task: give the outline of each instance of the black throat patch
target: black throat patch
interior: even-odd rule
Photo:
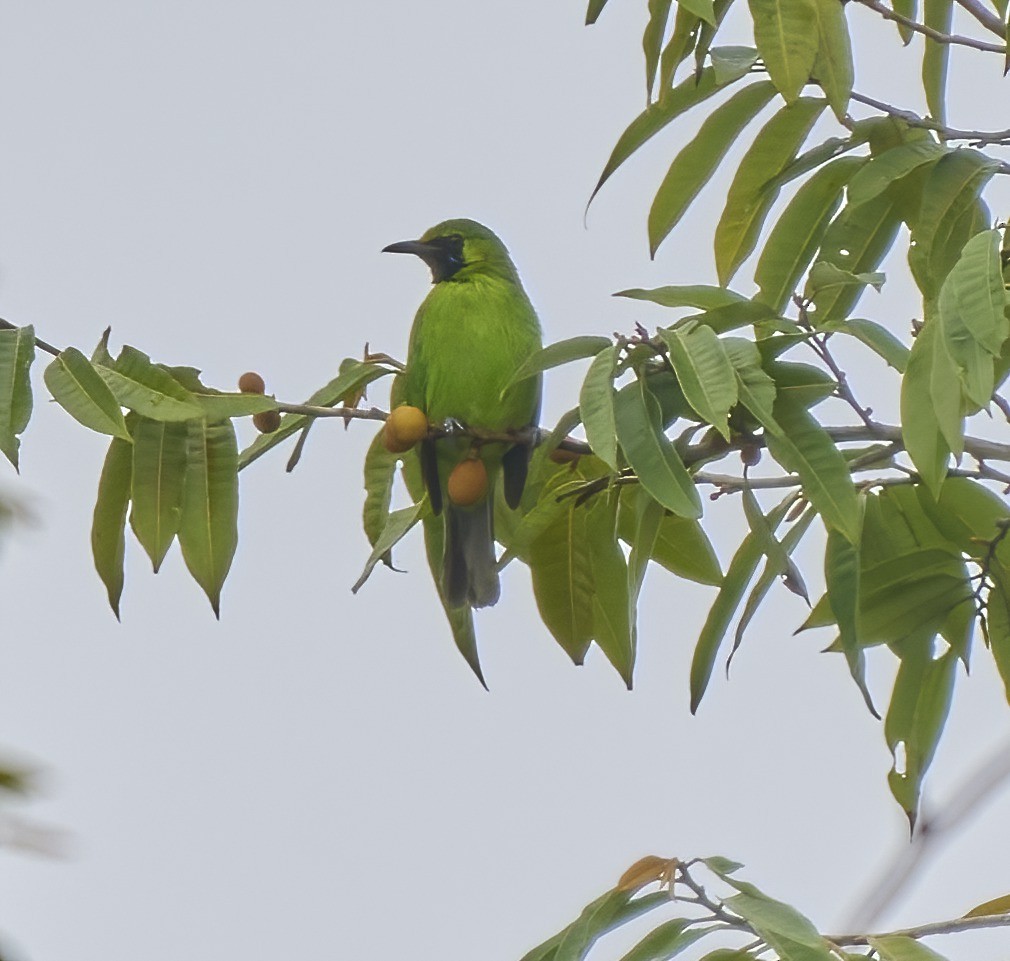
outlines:
[[[463,238],[457,234],[441,237],[435,237],[425,243],[431,250],[430,256],[424,258],[432,273],[432,282],[436,284],[449,279],[465,266],[463,255]]]

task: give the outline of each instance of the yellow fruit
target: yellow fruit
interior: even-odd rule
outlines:
[[[463,461],[456,466],[448,477],[447,491],[450,501],[457,506],[468,507],[474,505],[484,497],[488,488],[488,478],[485,466],[480,459],[472,458]]]
[[[239,390],[244,393],[265,394],[265,382],[261,375],[255,372],[250,371],[241,375],[238,381]]]
[[[410,449],[419,441],[427,436],[429,427],[426,415],[418,408],[406,404],[391,411],[386,421],[383,438],[387,450],[394,453],[401,453]]]
[[[275,410],[268,410],[257,413],[253,415],[253,423],[257,430],[262,433],[270,433],[274,432],[279,428],[281,421],[281,415],[279,411]]]

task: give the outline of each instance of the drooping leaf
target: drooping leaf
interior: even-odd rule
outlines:
[[[649,213],[648,224],[650,254],[654,256],[659,246],[680,220],[702,188],[710,179],[720,162],[746,125],[768,104],[775,93],[774,85],[766,81],[759,81],[740,90],[708,116],[694,138],[678,153],[658,190]]]
[[[801,153],[778,174],[765,183],[763,189],[768,190],[778,189],[792,181],[860,146],[867,141],[867,135],[854,133],[846,138],[835,137],[828,138],[815,146]],[[865,162],[865,158],[860,158]]]
[[[847,201],[851,206],[856,207],[879,196],[892,184],[918,168],[937,161],[945,152],[944,148],[931,139],[922,139],[900,144],[870,159],[850,182],[847,192]]]
[[[183,558],[189,571],[207,595],[216,616],[220,613],[220,594],[232,562],[238,541],[238,451],[234,428],[229,420],[211,424],[202,419],[194,419],[187,422],[186,468],[178,536]]]
[[[0,329],[0,450],[17,470],[19,462],[18,453],[20,445],[19,435],[25,430],[31,417],[33,402],[29,371],[35,355],[35,334],[32,326],[10,329]]]
[[[814,925],[793,907],[769,897],[752,885],[741,881],[729,880],[741,892],[725,900],[726,904],[735,912],[745,919],[763,940],[785,961],[835,961],[835,955],[830,944],[818,933]]]
[[[138,416],[133,427],[133,456],[131,528],[151,560],[154,571],[158,571],[179,529],[181,519],[183,490],[187,472],[188,427],[184,422],[159,422]]]
[[[845,334],[856,338],[876,352],[886,363],[900,373],[905,373],[910,352],[906,346],[885,328],[874,321],[858,318],[852,318],[835,324],[822,325],[821,329],[826,331]]]
[[[761,227],[778,194],[778,189],[766,189],[765,184],[783,170],[793,159],[817,118],[823,110],[826,102],[816,98],[800,98],[777,112],[760,131],[742,159],[728,191],[726,204],[716,228],[715,239],[715,257],[720,283],[727,284],[738,267],[754,249]],[[813,1],[809,0],[786,0],[787,3]],[[780,0],[769,0],[774,6]]]
[[[613,384],[619,351],[617,346],[610,344],[596,355],[590,366],[580,391],[579,406],[581,419],[584,426],[588,442],[594,453],[613,470],[617,471],[617,438],[614,407],[614,389]]]
[[[900,935],[886,935],[869,939],[869,945],[879,955],[880,961],[947,961],[946,958],[920,942],[909,937]]]
[[[780,543],[776,538],[769,525],[752,490],[745,486],[742,492],[745,516],[750,529],[757,539],[763,553],[768,560],[768,570],[773,577],[781,577],[788,588],[809,603],[809,595],[801,573],[791,558],[789,547],[784,541]]]
[[[660,60],[660,98],[664,97],[672,87],[677,68],[683,63],[695,48],[699,38],[702,19],[690,12],[685,6],[678,4],[676,10],[673,29],[671,35],[662,52]]]
[[[366,495],[362,513],[363,528],[370,545],[374,547],[382,531],[385,527],[389,513],[398,455],[388,451],[383,441],[383,429],[380,427],[370,444],[364,460],[364,484]]]
[[[854,80],[854,67],[848,26],[843,5],[829,0],[814,0],[813,6],[817,20],[818,46],[811,73],[813,78],[820,84],[838,121],[845,121]]]
[[[780,217],[765,243],[755,271],[755,281],[761,288],[757,298],[781,313],[821,243],[828,225],[838,209],[845,185],[866,161],[862,158],[844,157],[833,161],[811,177],[801,186]]]
[[[723,346],[737,376],[739,400],[757,419],[764,426],[774,423],[774,404],[777,389],[774,381],[763,368],[761,355],[758,348],[753,342],[740,338],[723,338]]]
[[[592,605],[594,640],[631,690],[636,650],[634,613],[637,599],[630,596],[630,577],[625,556],[618,542],[616,533],[618,498],[616,490],[600,496],[588,508],[587,529],[589,556],[593,579]]]
[[[946,90],[949,55],[949,45],[926,36],[924,49],[922,68],[922,83],[930,116],[941,125],[946,122]],[[923,0],[923,19],[924,25],[940,33],[950,35],[953,16],[954,0]]]
[[[707,311],[734,304],[747,303],[747,297],[722,287],[696,285],[694,286],[666,286],[650,290],[640,289],[629,289],[615,293],[614,296],[652,302],[667,307],[691,307]]]
[[[44,381],[57,402],[82,425],[100,433],[122,438],[127,441],[131,440],[122,411],[110,389],[91,363],[78,349],[70,347],[66,349],[47,366],[44,375]]]
[[[589,0],[585,22],[586,25],[591,25],[595,23],[602,12],[608,0]]]
[[[691,477],[669,439],[663,433],[658,402],[647,390],[644,381],[639,379],[617,394],[615,406],[617,433],[622,448],[641,485],[663,506],[681,517],[696,518],[702,515],[700,498]]]
[[[630,124],[618,140],[590,198],[590,203],[611,175],[640,147],[684,112],[702,102],[745,75],[753,63],[753,59],[746,66],[742,64],[716,81],[714,67],[705,68],[698,77],[689,77],[673,88],[657,102],[652,104]]]
[[[748,0],[753,21],[755,42],[772,81],[788,104],[795,101],[804,85],[809,81],[818,51],[818,21],[814,0]]]
[[[712,45],[723,21],[734,0],[714,0],[712,7],[715,21],[701,22],[694,53],[696,68],[696,72],[701,72],[712,50]],[[721,71],[717,69],[717,78],[722,76]],[[717,58],[712,64],[718,66],[719,62]]]
[[[155,420],[168,421],[185,421],[204,416],[203,410],[191,393],[178,382],[167,370],[153,363],[145,353],[126,345],[112,367],[99,365],[96,369],[110,389],[119,405],[135,411],[142,416]]]
[[[668,355],[686,399],[698,414],[717,429],[728,442],[730,435],[728,420],[729,411],[738,401],[738,390],[734,369],[718,336],[706,325],[691,327],[660,329],[659,334],[668,350]]]
[[[110,605],[118,620],[120,616],[120,602],[124,583],[125,527],[132,482],[132,444],[120,438],[113,438],[107,453],[100,478],[91,531],[92,550],[95,567],[106,589]]]
[[[646,82],[646,99],[647,103],[651,102],[657,74],[667,24],[673,0],[649,0],[648,6],[649,12],[649,19],[646,26],[642,41],[645,58]]]
[[[578,918],[568,927],[556,950],[553,961],[582,961],[599,938],[611,930],[670,900],[664,892],[633,899],[634,890],[616,888],[608,892],[585,907]]]
[[[918,0],[894,0],[892,7],[896,13],[903,15],[908,20],[916,21],[918,16]],[[900,22],[895,22],[898,32],[903,44],[907,46],[915,36],[915,31],[910,27]]]
[[[691,945],[709,933],[707,928],[690,929],[688,919],[672,919],[659,925],[651,931],[629,951],[622,957],[620,961],[667,961],[679,954]]]
[[[612,345],[612,339],[604,336],[583,335],[571,338],[546,346],[529,357],[522,363],[502,392],[502,396],[517,383],[549,369],[569,363],[573,361],[597,356],[600,352]]]

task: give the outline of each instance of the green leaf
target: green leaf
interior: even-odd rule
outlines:
[[[768,570],[772,577],[781,577],[791,591],[806,600],[809,606],[809,594],[800,572],[791,558],[791,551],[785,541],[781,543],[777,540],[768,523],[752,490],[748,487],[744,487],[742,493],[744,512],[750,529],[756,538],[763,553],[768,560]],[[792,530],[796,530],[800,525],[796,525]]]
[[[679,116],[745,75],[753,63],[753,59],[745,67],[742,63],[717,83],[713,67],[705,68],[698,77],[691,76],[672,89],[659,101],[651,105],[631,123],[618,140],[590,197],[590,204],[604,184],[621,165],[645,143]]]
[[[952,449],[951,439],[957,440],[962,430],[960,394],[958,373],[938,331],[936,321],[932,320],[925,324],[914,341],[901,387],[901,424],[904,445],[916,469],[934,496],[938,496],[945,478]]]
[[[718,307],[684,318],[675,325],[678,329],[699,326],[706,326],[716,333],[724,333],[742,327],[767,323],[772,325],[783,324],[795,327],[791,323],[780,318],[774,310],[766,304],[751,300],[745,300]]]
[[[725,903],[735,912],[745,919],[763,940],[785,961],[835,961],[835,957],[829,944],[818,932],[810,921],[792,907],[782,902],[772,899],[750,884],[730,880],[740,893],[727,899]]]
[[[91,533],[92,550],[95,567],[107,591],[110,605],[118,620],[120,616],[120,603],[124,582],[125,527],[132,482],[132,444],[120,438],[113,438],[103,465],[93,517]]]
[[[617,346],[610,344],[596,355],[590,366],[581,388],[579,401],[580,413],[589,445],[597,456],[613,470],[617,471],[617,439],[614,406],[614,391],[613,384],[619,351]]]
[[[391,550],[422,518],[428,508],[428,501],[424,498],[409,507],[395,511],[388,515],[387,521],[376,540],[371,553],[360,576],[351,589],[353,593],[357,593],[367,580],[376,566]]]
[[[587,25],[595,24],[598,18],[602,12],[608,0],[589,0],[586,16],[585,23]]]
[[[748,303],[747,298],[726,288],[701,285],[692,286],[666,286],[649,290],[636,288],[617,292],[613,296],[621,297],[652,302],[667,307],[689,307],[705,310],[710,310],[735,304]]]
[[[648,0],[649,18],[643,37],[643,49],[645,56],[646,80],[646,95],[647,103],[651,101],[663,45],[663,41],[672,4],[672,0]]]
[[[791,399],[778,396],[774,406],[774,421],[762,424],[769,436],[769,449],[775,459],[787,470],[798,474],[805,494],[829,527],[837,529],[851,544],[858,544],[861,526],[858,500],[845,459],[835,444],[820,425],[802,405]]]
[[[737,378],[739,399],[761,424],[766,425],[774,422],[774,412],[773,407],[776,395],[776,384],[763,368],[761,355],[757,347],[753,342],[740,338],[724,338],[723,347],[734,368]]]
[[[886,363],[900,373],[905,373],[910,353],[908,348],[884,327],[871,320],[854,318],[837,323],[829,324],[820,328],[829,332],[845,334],[856,338],[876,352]]]
[[[27,428],[32,412],[33,402],[29,371],[35,355],[35,334],[32,325],[20,328],[0,329],[0,450],[18,470],[19,435]]]
[[[693,930],[688,927],[689,923],[688,919],[672,919],[661,924],[655,928],[622,957],[621,961],[667,961],[679,954],[688,947],[709,933],[709,929],[702,928]]]
[[[147,354],[126,345],[122,350],[113,367],[99,365],[96,369],[111,391],[119,405],[133,410],[144,417],[161,421],[185,421],[204,417],[203,409],[190,392],[185,388],[163,367],[153,364]]]
[[[44,381],[56,401],[81,424],[95,431],[129,441],[130,437],[122,411],[111,391],[89,360],[78,349],[70,347],[66,349],[48,365],[44,373]]]
[[[715,75],[716,84],[724,84],[737,78],[741,71],[750,72],[758,59],[759,55],[757,49],[747,46],[733,45],[714,48],[709,51],[709,56]]]
[[[530,356],[522,363],[501,393],[501,398],[516,384],[549,369],[582,359],[593,357],[614,344],[611,338],[600,336],[586,335],[573,337],[544,347]]]
[[[615,889],[608,892],[585,907],[578,918],[568,927],[556,950],[553,961],[581,961],[600,937],[615,928],[654,908],[670,902],[668,895],[663,892],[631,900],[636,889],[624,890]]]
[[[716,13],[713,0],[679,0],[678,5],[686,8],[691,13],[708,24],[713,25],[716,23]]]
[[[688,518],[696,518],[702,515],[701,501],[693,481],[672,444],[663,432],[658,402],[647,390],[642,380],[637,380],[618,393],[615,405],[617,435],[626,457],[642,486],[663,506],[677,515]]]
[[[766,182],[762,188],[766,190],[777,189],[865,143],[868,135],[854,133],[849,137],[842,138],[838,137],[828,138],[819,144],[800,154],[777,175]],[[858,158],[865,163],[866,157]]]
[[[660,98],[664,97],[672,86],[676,70],[696,46],[700,35],[701,19],[678,3],[674,20],[674,26],[669,39],[661,54],[660,63]]]
[[[658,247],[680,220],[702,188],[710,179],[722,159],[744,128],[774,96],[775,88],[768,81],[759,81],[740,90],[707,117],[697,134],[675,157],[654,199],[648,218],[648,230],[651,256],[655,256]]]
[[[133,427],[133,458],[131,528],[150,558],[156,574],[179,529],[181,520],[183,489],[187,473],[188,428],[185,423],[158,422],[139,417]]]
[[[918,0],[893,0],[892,7],[895,12],[904,16],[909,20],[916,21],[918,18]],[[903,44],[907,46],[915,36],[915,32],[911,27],[899,22],[895,22],[898,32]]]
[[[631,549],[627,564],[628,572],[629,620],[633,626],[636,621],[637,605],[649,561],[652,557],[666,511],[661,504],[649,495],[647,491],[639,487],[634,493],[634,519],[633,532],[630,542]],[[619,514],[616,531],[617,535],[621,536],[621,523]]]
[[[211,424],[201,419],[188,421],[186,468],[178,537],[184,560],[189,571],[207,595],[216,616],[220,613],[220,594],[237,546],[238,484],[238,454],[235,433],[230,420]]]
[[[837,119],[841,122],[845,121],[854,80],[854,69],[849,32],[843,5],[832,0],[814,0],[813,4],[818,26],[818,50],[811,72],[813,78],[820,84]]]
[[[625,556],[618,542],[616,532],[618,500],[616,491],[605,496],[601,494],[589,508],[587,523],[588,546],[594,586],[592,600],[594,639],[607,658],[623,679],[629,690],[632,686],[636,642],[633,612],[637,600],[629,595],[630,578]]]
[[[784,169],[795,157],[798,150],[825,105],[825,101],[813,98],[800,98],[776,113],[760,131],[741,161],[727,195],[727,201],[715,232],[715,257],[720,283],[727,284],[739,266],[753,250],[764,221],[778,194],[778,189],[765,189],[765,184]],[[788,3],[800,2],[804,0],[784,0]],[[774,6],[781,0],[769,0]]]
[[[941,124],[946,122],[946,89],[949,55],[949,44],[934,40],[928,36],[923,39],[925,43],[922,66],[922,82],[930,117]],[[954,0],[923,0],[923,21],[925,26],[944,34],[950,34],[953,15]]]
[[[952,698],[957,661],[956,652],[949,650],[939,658],[932,658],[932,643],[914,645],[904,649],[885,722],[885,738],[894,759],[888,782],[893,795],[914,826],[923,778],[930,764],[947,718]]]
[[[718,654],[718,649],[762,557],[761,545],[753,533],[749,533],[742,542],[731,562],[719,592],[710,610],[697,642],[690,671],[691,713],[696,713],[709,682]],[[774,531],[796,498],[791,494],[768,513],[767,520],[770,529]]]
[[[687,401],[704,420],[714,426],[726,440],[730,439],[728,416],[730,410],[738,401],[738,390],[734,369],[719,338],[708,326],[700,325],[694,328],[660,329],[659,334],[669,353],[669,358]]]
[[[349,363],[345,360],[337,377],[315,392],[304,404],[311,406],[333,407],[342,402],[347,396],[365,388],[370,383],[391,373],[391,369],[361,361],[353,361]],[[262,434],[241,453],[239,461],[240,470],[295,433],[312,423],[312,418],[301,414],[283,414],[279,429],[269,434]]]
[[[754,24],[755,42],[772,81],[788,104],[794,102],[805,84],[809,81],[818,51],[818,18],[813,0],[748,0]]]
[[[870,159],[852,180],[847,190],[847,201],[851,206],[856,207],[879,196],[894,183],[924,165],[934,163],[947,151],[932,139],[923,139],[900,144]]]
[[[836,287],[857,286],[871,286],[879,292],[887,277],[881,272],[870,272],[855,274],[824,261],[819,261],[811,268],[804,291],[804,297],[816,303],[820,297],[824,297],[824,292],[833,292]]]
[[[864,163],[864,158],[844,157],[831,162],[802,185],[781,215],[766,241],[755,271],[755,280],[761,289],[757,298],[779,312],[783,311],[821,243],[829,223],[840,206],[843,188]]]
[[[939,954],[918,941],[902,935],[887,935],[868,938],[870,947],[874,949],[880,957],[880,961],[946,961],[945,957]]]
[[[374,547],[387,522],[391,502],[396,466],[399,456],[387,450],[383,441],[383,427],[379,428],[369,446],[364,462],[364,484],[366,495],[362,513],[363,528],[370,545]],[[384,558],[384,562],[389,564],[389,558]]]

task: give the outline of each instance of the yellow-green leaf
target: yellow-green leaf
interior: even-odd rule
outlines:
[[[132,482],[132,444],[120,438],[113,438],[102,469],[93,517],[91,533],[92,552],[96,570],[106,588],[110,605],[118,620],[120,614],[120,603],[124,582],[125,527]]]
[[[818,51],[818,24],[814,0],[750,0],[749,4],[754,24],[755,42],[772,81],[788,104],[798,97],[803,86],[809,81]]]
[[[139,416],[133,427],[133,458],[131,528],[150,558],[155,572],[157,572],[179,529],[181,519],[183,488],[187,470],[188,427],[185,423],[153,421]]]
[[[35,336],[33,327],[27,326],[22,328],[0,329],[0,450],[17,470],[20,442],[19,435],[24,431],[30,420],[33,402],[29,371],[35,355]]]
[[[74,347],[66,349],[48,365],[44,373],[44,381],[56,401],[81,424],[97,432],[121,438],[127,441],[131,439],[121,407],[105,382],[85,355]]]

